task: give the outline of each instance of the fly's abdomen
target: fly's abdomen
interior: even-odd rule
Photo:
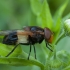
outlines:
[[[28,43],[29,43],[28,39],[28,35],[18,35],[18,41],[16,42],[21,43],[27,44]]]
[[[18,33],[14,32],[12,33],[11,33],[7,35],[4,36],[3,40],[3,44],[11,45],[15,45],[18,39],[17,34]]]

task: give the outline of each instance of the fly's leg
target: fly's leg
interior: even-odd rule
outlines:
[[[16,49],[19,44],[18,44],[10,51],[12,52],[10,52],[5,56],[7,57],[11,54],[12,54],[15,49]]]
[[[34,49],[35,59],[37,59],[36,56],[36,50],[34,45],[33,44]]]
[[[30,56],[31,50],[31,43],[30,45],[30,49],[28,57],[28,61]]]

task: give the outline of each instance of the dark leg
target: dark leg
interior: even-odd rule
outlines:
[[[12,52],[13,54],[13,52],[19,44],[18,44],[11,50],[12,51],[5,56],[8,57]]]
[[[51,47],[52,47],[48,42],[47,44]]]
[[[36,60],[36,50],[34,45],[33,44],[34,50],[35,58]]]
[[[53,50],[48,47],[47,43],[46,42],[46,47],[51,51],[53,52]]]
[[[30,45],[30,49],[28,57],[28,61],[30,56],[31,50],[31,43]]]

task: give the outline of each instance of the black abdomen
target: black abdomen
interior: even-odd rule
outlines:
[[[9,34],[4,36],[3,40],[3,44],[11,45],[15,45],[18,39],[17,34],[17,32],[13,32]]]

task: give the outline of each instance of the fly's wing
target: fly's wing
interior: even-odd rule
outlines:
[[[36,42],[40,43],[41,41],[42,40],[43,40],[43,36],[44,35],[40,33],[44,33],[40,31],[39,33],[36,29],[34,30],[36,31],[32,30],[31,31],[29,30],[29,32],[26,28],[25,30],[12,30],[0,31],[0,35],[4,35],[3,43],[9,45],[13,45],[18,43],[29,44],[29,35],[33,40],[36,39],[35,42]],[[32,28],[28,28],[31,29],[34,28],[33,29],[36,27],[32,27]],[[39,37],[39,41],[38,39]],[[41,38],[42,38],[42,39],[41,39]]]
[[[17,32],[14,30],[2,30],[4,31],[0,31],[0,36],[3,35],[1,36],[5,35],[4,36],[9,34],[13,32]]]
[[[4,36],[14,32],[17,32],[18,35],[30,35],[34,34],[30,31],[22,30],[7,30],[3,31],[0,31],[0,36],[3,35],[1,36],[5,35]]]
[[[9,45],[14,45],[18,43],[22,43],[25,44],[23,43],[28,44],[29,42],[28,38],[29,34],[30,36],[34,33],[27,31],[21,30],[13,31],[15,30],[11,31],[1,31],[0,34],[1,35],[5,35],[3,39],[3,43]],[[1,34],[1,33],[2,33],[3,34]]]

